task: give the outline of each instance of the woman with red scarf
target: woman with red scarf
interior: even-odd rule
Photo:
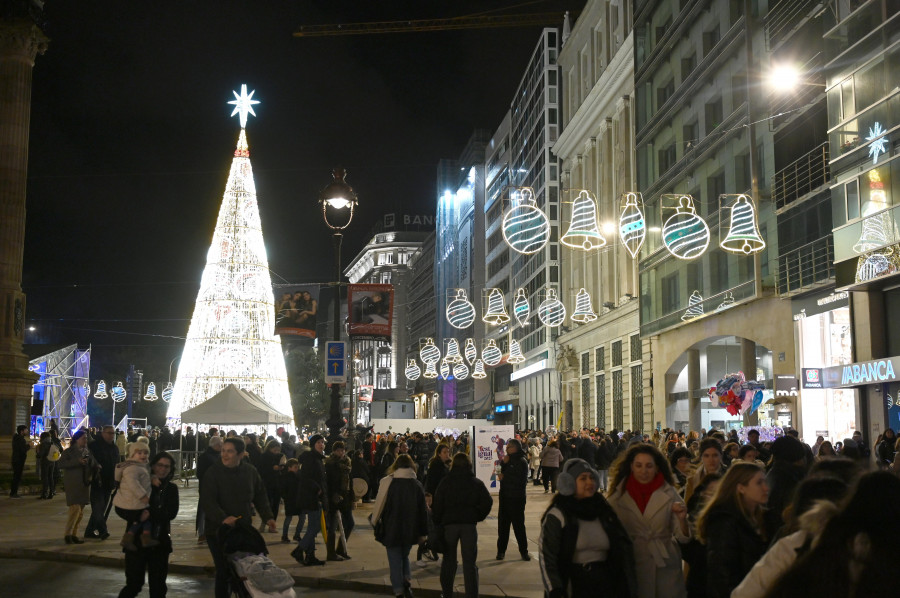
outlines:
[[[683,598],[686,594],[680,551],[676,543],[687,543],[691,537],[685,504],[674,488],[674,480],[667,461],[655,446],[648,444],[636,444],[629,449],[615,470],[610,488],[609,502],[633,542],[639,598]]]

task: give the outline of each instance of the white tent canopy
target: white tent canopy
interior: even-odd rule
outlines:
[[[193,408],[182,412],[181,421],[187,423],[201,424],[244,425],[288,424],[292,423],[292,417],[279,412],[269,405],[257,395],[251,392],[230,384],[214,396]]]

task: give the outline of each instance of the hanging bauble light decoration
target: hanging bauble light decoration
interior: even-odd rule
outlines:
[[[421,374],[421,370],[417,363],[416,359],[409,359],[407,367],[405,369],[405,375],[408,380],[413,381],[418,379]]]
[[[473,338],[467,338],[464,353],[465,358],[469,365],[473,365],[477,358],[478,352]]]
[[[147,387],[147,391],[143,398],[146,401],[155,401],[159,399],[159,396],[157,395],[155,382],[150,382]]]
[[[478,359],[475,363],[473,371],[470,377],[477,379],[483,379],[487,377],[482,360]]]
[[[886,405],[888,409],[892,408],[894,405],[894,400],[890,393],[886,393]]]
[[[868,171],[869,185],[869,200],[865,205],[862,214],[863,218],[861,236],[853,248],[856,253],[865,253],[894,242],[893,220],[889,212],[882,212],[888,207],[884,184],[877,169]],[[877,211],[882,213],[875,215]]]
[[[579,323],[588,323],[597,319],[597,316],[592,308],[590,294],[583,288],[577,293],[575,309],[571,316],[572,320]]]
[[[518,288],[513,307],[514,314],[520,326],[526,326],[530,315],[530,304],[523,288]]]
[[[566,310],[564,304],[558,299],[555,289],[548,289],[546,299],[538,306],[538,317],[544,325],[551,327],[559,326],[564,322],[566,315]]]
[[[446,341],[447,342],[444,358],[448,363],[461,363],[463,359],[457,339],[451,338]]]
[[[449,379],[451,372],[451,368],[449,363],[445,359],[441,361],[439,370],[441,378],[445,380]]]
[[[662,229],[663,241],[667,250],[675,257],[688,260],[702,255],[708,246],[710,239],[710,231],[705,221],[697,215],[692,197],[688,195],[683,195],[679,197],[679,203],[675,213],[665,223]]]
[[[482,351],[482,360],[485,365],[492,367],[498,365],[502,359],[502,353],[494,339],[489,339],[486,345]]]
[[[465,289],[456,289],[456,295],[453,301],[450,302],[446,309],[446,317],[451,326],[458,329],[464,329],[470,327],[474,320],[476,315],[475,307],[467,298]]]
[[[423,377],[427,379],[433,379],[437,378],[438,374],[436,367],[436,362],[428,362],[424,371],[422,374]]]
[[[735,300],[731,291],[726,292],[722,302],[716,307],[716,312],[722,311],[731,307],[735,304]]]
[[[426,338],[426,343],[421,347],[419,355],[423,363],[428,364],[435,364],[440,360],[441,354],[441,350],[435,346],[433,338]]]
[[[165,388],[162,393],[162,398],[165,403],[169,403],[171,401],[174,391],[174,387],[172,382],[168,382]]]
[[[746,194],[740,194],[730,209],[730,225],[728,233],[725,238],[721,240],[720,247],[724,250],[734,253],[751,254],[762,250],[767,246],[759,233],[756,214],[752,200]]]
[[[693,319],[703,315],[704,313],[702,302],[703,302],[703,298],[697,290],[694,290],[689,299],[689,306],[681,317],[682,321],[685,321]]]
[[[510,320],[510,318],[506,310],[505,302],[503,292],[498,288],[486,289],[487,295],[486,308],[482,320],[486,323],[492,325],[499,325],[504,324]]]
[[[123,386],[123,382],[117,382],[116,386],[109,392],[111,396],[114,401],[119,402],[124,401],[127,395],[126,391]]]
[[[625,195],[625,205],[621,214],[619,224],[619,233],[623,244],[633,259],[636,257],[645,240],[646,232],[646,224],[643,209],[643,201],[640,193],[634,192],[627,192]]]
[[[546,215],[536,205],[533,188],[520,188],[511,200],[515,205],[505,214],[502,225],[502,233],[507,243],[513,250],[523,254],[531,254],[537,252],[545,246],[550,236],[550,224]]]
[[[513,338],[510,343],[510,348],[509,355],[507,359],[507,363],[515,364],[522,363],[525,359],[520,345],[518,341]]]
[[[104,380],[100,380],[97,384],[97,388],[93,398],[100,399],[104,399],[108,398],[106,383]]]
[[[453,375],[455,379],[462,380],[466,379],[469,375],[469,369],[466,364],[462,363],[457,363],[453,368]]]
[[[573,203],[571,223],[568,230],[560,239],[560,243],[573,248],[588,251],[602,247],[608,243],[599,230],[597,215],[597,206],[595,200],[588,191],[582,189]]]

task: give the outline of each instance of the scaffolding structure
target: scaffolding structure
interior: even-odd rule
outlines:
[[[50,427],[49,420],[55,420],[59,427],[60,439],[67,439],[80,427],[89,425],[87,410],[87,399],[90,392],[89,377],[90,373],[91,347],[84,350],[79,349],[76,343],[30,360],[28,369],[39,375],[39,379],[34,385],[33,399],[43,400],[42,414],[34,419],[32,425],[32,432],[37,434]]]

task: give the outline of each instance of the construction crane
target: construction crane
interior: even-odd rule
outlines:
[[[543,25],[562,22],[564,15],[557,13],[527,13],[525,14],[494,16],[478,15],[444,18],[398,21],[381,21],[339,24],[301,26],[292,36],[296,37],[317,37],[341,35],[360,35],[468,29],[513,27]]]

